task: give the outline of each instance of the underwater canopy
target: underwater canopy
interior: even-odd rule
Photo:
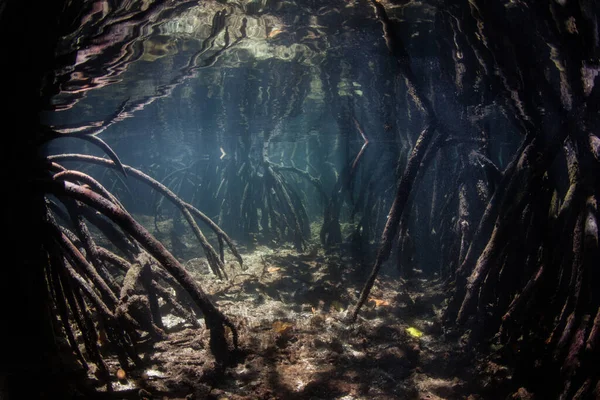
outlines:
[[[0,3],[4,106],[2,219],[6,231],[0,279],[2,324],[0,398],[211,399],[600,399],[600,287],[597,198],[600,194],[600,91],[595,85],[600,69],[599,5],[591,0],[506,1],[386,0],[55,0],[33,5],[17,0]]]

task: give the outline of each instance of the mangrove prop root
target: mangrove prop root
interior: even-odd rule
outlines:
[[[586,352],[592,353],[598,351],[598,348],[600,340],[600,306],[598,308],[590,333],[586,342]]]
[[[298,175],[304,178],[314,186],[320,195],[323,202],[325,205],[327,202],[328,197],[323,187],[322,183],[320,179],[312,176],[306,171],[301,170],[296,167],[272,164],[274,170],[284,172],[290,172]]]
[[[144,275],[150,268],[149,261],[146,255],[142,253],[136,262],[132,264],[124,279],[119,298],[119,304],[117,308],[117,317],[128,319],[128,315],[135,316],[135,320],[139,322],[141,328],[151,333],[153,337],[160,339],[165,337],[164,333],[157,325],[158,321],[154,317],[151,311],[151,304],[149,292],[140,295],[136,289],[137,286],[144,286],[142,281]]]
[[[341,229],[339,220],[341,211],[344,201],[344,194],[348,191],[350,198],[352,195],[352,188],[357,171],[357,167],[363,156],[369,144],[369,141],[357,120],[353,117],[353,121],[363,140],[363,144],[352,162],[344,168],[340,176],[338,176],[329,200],[323,191],[321,195],[324,201],[325,206],[323,219],[323,223],[320,234],[320,239],[323,246],[327,248],[331,248],[341,243],[342,239],[341,234]],[[319,185],[318,189],[321,190]]]
[[[394,27],[388,16],[384,5],[376,1],[372,0],[372,4],[375,8],[377,17],[382,24],[387,47],[396,60],[396,64],[400,73],[404,77],[404,81],[409,93],[417,107],[424,112],[427,123],[414,145],[407,163],[406,168],[399,182],[395,198],[390,210],[386,224],[381,238],[381,242],[371,274],[362,291],[358,302],[350,318],[355,322],[360,309],[366,301],[380,269],[389,256],[394,238],[398,230],[399,222],[406,205],[422,161],[433,139],[437,126],[437,121],[432,104],[427,98],[419,85],[412,70],[408,53],[399,35],[394,32]]]
[[[69,263],[65,263],[65,268],[69,276],[83,291],[88,299],[92,302],[99,313],[103,314],[104,317],[112,321],[115,318],[114,315],[107,305],[104,303],[100,297],[84,278],[79,275],[75,270]]]
[[[569,293],[553,331],[547,341],[549,343],[556,344],[555,353],[555,357],[559,358],[567,344],[568,340],[576,322],[575,313],[582,287],[583,272],[582,257],[582,251],[583,215],[579,215],[573,233],[572,245],[573,257],[571,264],[571,279],[569,283]]]
[[[79,330],[83,339],[84,347],[89,360],[97,365],[104,379],[108,380],[108,372],[105,365],[102,360],[98,346],[98,339],[97,334],[92,324],[88,324],[84,317],[84,313],[80,310],[75,294],[67,276],[64,266],[64,259],[58,254],[51,252],[50,256],[52,259],[53,268],[56,272],[58,278],[57,283],[59,282],[62,287],[65,298],[76,326]]]
[[[182,211],[201,243],[209,261],[214,270],[223,270],[222,263],[213,248],[206,240],[203,235],[199,236],[200,229],[194,227],[195,222],[185,211],[191,212],[211,228],[217,236],[222,238],[228,245],[232,252],[240,263],[242,265],[241,257],[230,238],[209,218],[191,205],[183,201],[174,193],[164,185],[140,171],[127,165],[123,165],[124,170],[132,177],[141,181],[150,186],[164,196]],[[77,154],[62,154],[48,157],[49,160],[57,162],[64,161],[76,161],[92,163],[112,168],[118,168],[114,162],[99,157]]]
[[[162,297],[165,302],[172,306],[175,314],[185,319],[196,328],[201,327],[197,320],[194,316],[193,313],[184,308],[167,290],[160,285],[154,280],[151,281],[150,287],[158,296]]]
[[[152,297],[155,295],[160,296],[165,302],[173,307],[175,313],[189,322],[194,328],[199,328],[200,325],[194,315],[179,303],[170,292],[158,283],[153,277],[154,276],[161,279],[166,282],[177,290],[182,290],[179,284],[169,275],[163,270],[156,267],[152,264],[148,272],[148,278],[142,278],[143,284],[149,294],[151,307],[153,302]],[[126,274],[130,269],[132,265],[128,261],[101,247],[97,248],[99,258],[113,265]],[[161,327],[162,324],[159,315],[155,313],[154,320],[157,326]]]
[[[369,141],[364,132],[355,118],[353,118],[354,123],[362,138],[364,143],[363,144],[357,155],[352,163],[351,168],[351,175],[353,174],[355,170],[358,163],[362,157],[369,143]]]
[[[504,331],[509,330],[517,317],[517,315],[533,295],[543,276],[545,269],[544,265],[541,265],[538,270],[534,275],[527,283],[521,292],[522,293],[517,294],[509,306],[505,314],[502,318],[502,325],[500,329],[501,336]]]
[[[386,224],[381,238],[381,242],[371,274],[368,279],[361,292],[359,300],[352,313],[351,318],[352,322],[356,321],[360,309],[366,301],[380,269],[382,265],[388,258],[390,254],[393,241],[399,226],[400,220],[409,196],[422,159],[433,136],[436,124],[433,122],[422,131],[414,146],[406,168],[399,183],[394,201],[390,210]]]
[[[99,337],[92,319],[90,310],[88,309],[81,290],[78,287],[77,289],[68,291],[67,294],[71,294],[73,308],[72,309],[74,313],[77,312],[84,328],[82,332],[86,332],[89,335],[88,340],[92,343],[90,347],[93,351],[95,362],[100,371],[101,375],[108,385],[108,388],[111,389],[110,376],[105,362],[101,355],[98,341]],[[63,284],[72,281],[68,275],[66,268],[63,268],[64,277]],[[118,348],[120,358],[124,356],[119,348]]]
[[[241,267],[243,268],[243,261],[241,256],[230,237],[215,223],[203,213],[192,205],[188,203],[184,203],[186,208],[194,215],[201,220],[211,228],[217,235],[219,240],[220,248],[220,252],[221,262],[224,259],[223,254],[223,241],[226,242],[229,248],[232,253],[236,258]]]
[[[532,160],[536,146],[532,143],[524,150],[517,165],[517,169],[508,186],[504,202],[500,207],[500,215],[485,248],[479,256],[476,264],[468,280],[467,289],[456,320],[459,324],[463,323],[470,314],[477,300],[480,287],[489,272],[496,264],[501,251],[504,247],[507,239],[511,235],[510,230],[521,213],[525,206],[529,189],[533,183],[531,178],[533,169]]]
[[[68,210],[71,215],[71,219],[75,225],[78,234],[77,237],[81,239],[82,244],[86,252],[87,257],[90,261],[92,266],[96,271],[99,279],[105,282],[115,295],[118,293],[118,285],[100,261],[97,254],[97,247],[84,221],[82,214],[79,212],[84,206],[75,202],[68,202],[64,205],[68,206]]]
[[[89,369],[89,367],[83,356],[75,339],[75,335],[73,331],[69,316],[69,308],[67,304],[65,290],[60,281],[58,270],[59,268],[63,267],[60,258],[57,254],[51,254],[52,261],[49,265],[47,278],[52,291],[54,294],[53,298],[60,317],[62,326],[67,338],[69,344],[75,353],[77,357],[85,369]],[[57,253],[55,248],[52,253]],[[84,346],[88,346],[86,342]]]
[[[139,242],[178,282],[188,292],[203,314],[207,328],[211,331],[210,340],[210,347],[217,362],[226,363],[229,359],[230,354],[224,332],[224,325],[228,319],[210,301],[202,289],[189,273],[181,266],[171,253],[141,225],[119,207],[109,201],[88,188],[80,186],[70,182],[44,182],[48,192],[61,197],[66,196],[82,202],[95,209],[110,219]]]
[[[65,180],[78,181],[82,182],[90,186],[94,190],[124,209],[122,205],[114,195],[100,184],[97,180],[86,174],[79,171],[73,170],[69,170],[63,169],[62,171],[54,175],[52,179],[61,181]],[[52,163],[58,165],[60,164]]]
[[[80,139],[86,141],[95,145],[104,151],[116,165],[119,171],[125,176],[127,175],[120,160],[117,155],[107,143],[97,136],[93,135],[89,135],[85,133],[80,133],[62,134],[53,130],[50,127],[44,126],[42,128],[44,135],[43,137],[48,141],[63,138],[73,138]]]
[[[86,276],[88,276],[94,284],[97,287],[101,290],[103,298],[109,300],[111,305],[117,305],[118,300],[112,290],[96,270],[66,236],[60,230],[56,225],[50,225],[57,241],[69,256],[73,265],[76,265],[84,271]]]
[[[517,152],[515,156],[507,166],[504,171],[501,179],[487,204],[479,223],[472,237],[476,238],[487,237],[491,235],[498,212],[498,210],[505,196],[506,189],[516,168],[522,154],[529,145],[531,140],[526,138]],[[469,246],[462,262],[456,272],[456,276],[460,279],[465,278],[471,273],[478,256],[487,242],[484,240],[473,240]]]
[[[265,183],[269,186],[267,189],[267,193],[269,192],[269,188],[275,192],[277,198],[281,204],[284,211],[282,216],[290,230],[294,231],[294,243],[297,251],[302,252],[305,242],[300,224],[300,218],[294,206],[287,188],[283,181],[281,175],[276,172],[271,164],[265,162],[265,167],[267,178]]]
[[[129,262],[123,258],[106,249],[101,247],[97,247],[97,254],[100,259],[109,263],[113,265],[123,272],[127,272],[131,266]]]
[[[98,213],[94,210],[88,207],[80,207],[80,212],[84,217],[88,221],[101,232],[103,236],[109,240],[128,260],[133,260],[140,251],[138,244],[129,236],[126,233],[119,229],[106,218]]]
[[[145,263],[140,279],[141,285],[143,289],[147,295],[150,311],[151,321],[156,324],[157,327],[164,331],[164,326],[160,312],[160,306],[157,292],[153,288],[152,282],[153,282],[152,276],[151,261],[150,257],[147,257],[146,254],[141,254],[142,258]]]

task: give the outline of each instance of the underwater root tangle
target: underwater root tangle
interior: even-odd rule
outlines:
[[[396,61],[398,75],[404,78],[407,89],[413,100],[423,113],[425,118],[425,125],[413,147],[404,171],[398,183],[395,198],[388,214],[388,218],[381,237],[375,261],[370,275],[361,292],[359,299],[350,316],[350,322],[355,322],[362,307],[365,303],[374,284],[381,267],[390,255],[394,239],[399,228],[401,218],[404,211],[423,159],[428,150],[433,153],[432,142],[437,146],[440,142],[433,142],[437,129],[443,137],[447,133],[439,124],[432,103],[425,95],[425,91],[416,78],[410,63],[410,59],[403,43],[394,33],[394,29],[387,15],[385,7],[374,0],[371,2],[375,8],[377,16],[382,25],[388,48]]]
[[[225,240],[241,265],[241,258],[228,236],[196,209],[170,193],[167,189],[135,169],[101,158],[74,154],[48,157],[49,178],[41,179],[38,184],[45,194],[60,200],[60,204],[47,197],[45,248],[50,262],[46,274],[49,291],[65,337],[83,367],[88,368],[90,362],[96,365],[98,377],[110,386],[108,371],[102,356],[101,342],[110,342],[123,368],[141,364],[134,345],[142,339],[160,340],[166,336],[159,311],[159,298],[172,308],[172,312],[198,328],[199,324],[192,310],[199,309],[210,333],[210,349],[218,365],[225,365],[232,361],[232,351],[238,348],[238,332],[232,322],[215,307],[201,287],[166,248],[126,211],[117,199],[92,177],[78,171],[67,170],[56,162],[67,160],[88,161],[127,171],[129,176],[145,179],[178,205],[198,236],[216,275],[222,277],[222,260],[206,240],[194,220],[193,215],[206,222],[217,234],[221,243]],[[91,235],[88,223],[103,234],[124,256],[98,245]],[[192,304],[183,304],[170,293],[169,286],[180,294],[187,294]],[[85,358],[77,344],[76,334],[81,336],[86,354]],[[231,333],[232,343],[226,339],[226,327]],[[60,225],[56,219],[64,220]]]
[[[256,235],[260,232],[265,239],[269,239],[274,242],[285,241],[292,242],[297,251],[301,252],[305,249],[308,235],[310,231],[308,213],[299,193],[283,173],[295,174],[311,183],[324,195],[320,181],[307,173],[296,168],[276,164],[266,160],[262,161],[258,166],[254,165],[248,160],[238,169],[234,162],[230,162],[223,172],[223,176],[217,195],[226,198],[235,198],[234,192],[236,188],[234,183],[238,182],[244,186],[239,203],[232,203],[230,207],[221,206],[222,213],[226,211],[235,212],[243,231]],[[223,213],[219,219],[224,220]],[[231,213],[228,217],[233,218]]]
[[[96,164],[115,169],[122,169],[127,172],[130,176],[150,186],[165,198],[170,201],[179,209],[186,219],[200,243],[206,255],[210,267],[214,274],[220,278],[226,277],[224,266],[224,243],[226,243],[230,250],[237,260],[241,267],[243,267],[243,261],[241,256],[230,237],[215,223],[207,216],[199,210],[190,204],[183,201],[174,193],[164,185],[156,180],[140,171],[129,166],[123,165],[120,167],[113,161],[98,157],[79,154],[61,154],[63,155],[50,156],[49,159],[56,162],[67,161],[76,161]],[[219,256],[215,251],[202,232],[195,221],[194,216],[207,225],[217,236],[219,243]]]

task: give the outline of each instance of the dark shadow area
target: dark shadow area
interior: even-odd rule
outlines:
[[[31,5],[15,0],[0,4],[3,86],[2,215],[4,226],[0,311],[5,325],[0,343],[0,398],[333,399],[588,399],[600,397],[600,295],[598,205],[600,71],[599,6],[592,1],[425,1],[355,0],[55,1]]]

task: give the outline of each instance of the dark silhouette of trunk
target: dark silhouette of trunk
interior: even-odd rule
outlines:
[[[41,90],[46,82],[52,82],[52,76],[47,73],[52,70],[58,26],[58,18],[62,10],[62,1],[39,2],[34,5],[17,0],[7,0],[0,9],[0,38],[3,54],[0,62],[3,76],[3,103],[1,112],[3,128],[1,166],[3,186],[0,209],[4,232],[3,238],[2,265],[0,269],[0,314],[2,318],[2,337],[0,341],[0,397],[4,399],[65,397],[68,392],[65,384],[73,378],[66,376],[72,369],[65,365],[65,356],[58,356],[62,342],[55,338],[50,313],[45,277],[48,260],[43,248],[42,226],[45,211],[43,194],[35,190],[30,180],[40,166],[36,136],[39,125],[39,112],[50,94]]]

